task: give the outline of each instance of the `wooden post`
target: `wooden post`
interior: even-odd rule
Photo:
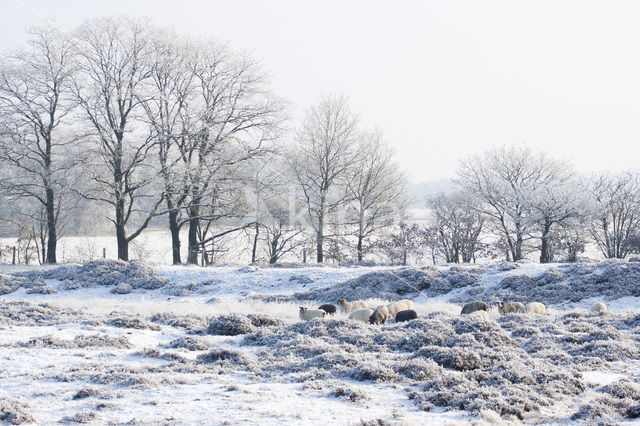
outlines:
[[[16,248],[14,245],[12,248],[12,264],[15,265],[16,263]]]
[[[303,263],[307,264],[305,263],[307,263],[307,258],[306,249],[303,249]]]
[[[106,259],[106,248],[103,248],[103,254],[102,252],[103,256],[103,259]]]

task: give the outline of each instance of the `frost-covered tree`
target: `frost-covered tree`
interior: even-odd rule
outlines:
[[[189,191],[185,209],[188,228],[188,254],[187,263],[197,263],[197,257],[204,244],[217,235],[201,238],[201,222],[205,221],[208,227],[220,219],[238,217],[236,209],[223,210],[214,206],[226,203],[220,199],[227,187],[236,185],[242,173],[242,166],[249,161],[261,158],[274,150],[270,143],[278,138],[283,120],[283,103],[269,92],[267,78],[256,62],[246,54],[237,54],[218,44],[210,42],[198,45],[195,79],[197,89],[195,104],[195,131],[186,141],[186,145],[180,149],[188,179],[187,184]],[[244,221],[222,232],[238,231],[250,226],[250,222]]]
[[[1,187],[10,199],[18,200],[26,198],[36,205],[28,211],[37,212],[36,225],[42,238],[41,245],[42,261],[53,264],[57,262],[57,242],[59,235],[60,203],[68,193],[67,187],[69,171],[73,164],[70,145],[74,140],[68,127],[64,122],[75,105],[70,96],[70,84],[74,70],[73,61],[73,39],[50,26],[31,30],[29,43],[26,48],[1,58],[0,77],[0,116],[2,120],[0,134],[0,163],[2,167]]]
[[[541,184],[533,188],[524,196],[530,211],[530,220],[536,232],[533,236],[540,239],[540,263],[548,263],[553,261],[553,248],[556,244],[553,240],[554,234],[558,239],[562,234],[566,237],[572,234],[570,228],[580,223],[588,214],[589,205],[587,196],[578,181],[571,165],[564,162],[547,161],[547,176]]]
[[[637,173],[626,172],[616,175],[606,174],[594,176],[591,181],[590,188],[594,203],[594,213],[591,228],[591,233],[603,255],[607,258],[624,258],[630,253],[631,247],[628,243],[630,238],[640,231],[640,177]]]
[[[532,195],[537,193],[542,188],[553,186],[557,170],[561,163],[548,158],[544,153],[534,151],[524,146],[512,146],[492,149],[480,156],[475,156],[462,161],[457,172],[457,182],[461,188],[476,199],[483,213],[489,220],[490,228],[507,247],[509,260],[517,261],[522,259],[529,248],[526,243],[532,239],[536,222],[532,218],[532,208],[531,203]]]
[[[297,136],[297,143],[289,156],[290,165],[296,180],[302,191],[302,203],[315,234],[317,263],[322,263],[324,259],[324,243],[328,224],[337,225],[336,221],[329,223],[330,217],[340,209],[348,198],[345,184],[349,174],[349,169],[355,165],[358,154],[356,146],[358,134],[357,127],[358,119],[349,106],[345,97],[333,95],[322,96],[319,103],[309,109]]]
[[[485,220],[478,207],[476,202],[462,192],[450,194],[439,193],[429,198],[427,204],[431,211],[432,217],[432,224],[430,228],[434,231],[434,237],[447,263],[468,263],[475,260],[477,250],[480,244],[480,239],[483,229]]]
[[[393,160],[393,153],[383,141],[381,131],[366,133],[360,136],[357,146],[358,157],[354,166],[347,171],[347,193],[350,200],[348,204],[348,220],[353,231],[346,232],[355,238],[356,246],[357,262],[362,262],[368,248],[371,237],[379,231],[391,225],[403,214],[408,202],[406,192],[407,179]]]
[[[172,262],[179,265],[182,261],[181,256],[180,230],[183,209],[187,202],[190,190],[190,182],[188,170],[190,153],[194,144],[190,143],[196,132],[196,65],[196,53],[193,45],[180,39],[177,35],[170,32],[154,33],[152,40],[153,45],[150,64],[151,69],[145,93],[141,98],[141,103],[146,113],[145,119],[150,125],[151,135],[156,141],[155,149],[159,165],[159,173],[162,180],[172,246]]]
[[[401,220],[395,229],[379,240],[378,245],[382,251],[391,261],[402,265],[406,265],[411,257],[418,258],[422,257],[425,251],[424,239],[425,233],[416,223],[411,223]]]
[[[149,80],[152,70],[150,63],[154,46],[151,40],[151,29],[146,22],[127,17],[115,17],[88,21],[76,31],[76,51],[79,69],[74,91],[91,133],[91,146],[86,169],[92,184],[83,194],[87,198],[110,205],[114,210],[109,219],[115,227],[118,249],[118,259],[129,260],[129,245],[149,224],[162,200],[151,187],[157,175],[157,168],[151,153],[158,140],[150,136],[141,121],[145,84]]]

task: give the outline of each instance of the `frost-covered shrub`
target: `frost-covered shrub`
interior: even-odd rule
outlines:
[[[0,421],[5,424],[10,424],[17,425],[25,423],[33,423],[35,420],[28,411],[29,407],[28,405],[17,400],[5,397],[1,397],[0,400]]]
[[[27,289],[26,293],[29,294],[51,294],[55,293],[55,289],[52,286],[48,285],[38,285]]]
[[[460,371],[474,370],[485,366],[479,353],[473,351],[468,349],[454,348],[443,348],[435,346],[431,346],[429,347],[425,347],[416,353],[415,356],[430,358],[442,367]]]
[[[251,323],[254,327],[273,326],[277,325],[282,324],[282,321],[278,319],[270,317],[266,315],[256,314],[248,314],[247,317]]]
[[[207,317],[194,314],[189,314],[183,315],[164,312],[162,313],[157,313],[150,317],[151,322],[167,325],[178,328],[182,328],[189,331],[198,331],[206,328],[209,323],[209,318]]]
[[[91,397],[100,397],[104,394],[100,390],[92,387],[84,387],[76,392],[72,398],[74,400],[83,399]]]
[[[168,281],[167,279],[158,275],[154,269],[139,261],[127,261],[115,260],[101,259],[88,262],[82,265],[64,265],[56,268],[39,271],[40,276],[45,279],[56,279],[61,281],[72,280],[84,287],[110,286],[114,287],[121,283],[127,283],[134,289],[140,288],[152,290],[160,288],[166,285]],[[21,276],[25,273],[16,273],[15,276]]]
[[[54,325],[78,321],[82,317],[81,313],[70,309],[60,309],[49,304],[38,304],[22,301],[17,301],[7,302],[0,299],[0,325]]]
[[[182,348],[186,349],[190,351],[198,351],[207,350],[210,346],[208,342],[200,338],[186,336],[173,340],[167,345],[172,348]]]
[[[345,282],[321,288],[316,288],[306,292],[293,293],[292,300],[310,300],[334,303],[341,298],[349,300],[359,300],[373,298],[379,298],[391,300],[396,300],[418,294],[422,291],[429,289],[437,284],[446,287],[441,291],[435,292],[439,294],[451,291],[452,286],[436,268],[425,268],[419,269],[409,268],[404,268],[394,271],[378,271],[367,273]]]
[[[379,419],[369,420],[363,420],[361,419],[357,426],[390,426],[393,424],[383,419]]]
[[[394,382],[398,380],[398,376],[392,369],[373,362],[366,362],[356,367],[349,373],[349,377],[359,381],[388,382]]]
[[[15,346],[33,348],[38,348],[42,347],[68,349],[79,349],[93,347],[108,347],[124,349],[128,349],[134,347],[126,336],[121,336],[115,337],[103,334],[94,334],[92,335],[79,335],[70,340],[62,340],[51,335],[36,337],[24,342],[18,342]]]
[[[426,379],[432,379],[443,374],[443,369],[433,361],[429,359],[417,358],[413,359],[408,359],[404,362],[398,362],[395,372],[411,379],[422,381]]]
[[[24,286],[27,281],[25,277],[17,277],[12,275],[0,274],[0,295],[7,294],[17,291],[20,287]]]
[[[249,365],[249,361],[247,357],[240,352],[226,349],[215,349],[200,355],[197,358],[198,362],[203,363],[209,363],[220,364],[226,367],[245,367]]]
[[[155,331],[159,331],[161,328],[157,325],[153,323],[139,318],[133,317],[116,317],[109,320],[108,324],[112,325],[112,326],[121,328],[144,329],[149,329]]]
[[[253,331],[254,327],[250,319],[243,315],[236,314],[220,315],[212,319],[207,327],[206,334],[215,335],[233,336],[243,334],[247,334]]]
[[[623,399],[627,398],[635,400],[640,400],[640,385],[626,380],[622,380],[602,387],[597,390],[600,392],[606,393],[614,397],[619,399]]]
[[[78,412],[71,416],[66,416],[61,419],[61,423],[88,423],[95,422],[99,416],[94,412]]]
[[[340,398],[347,401],[356,403],[369,401],[370,399],[365,393],[359,390],[353,390],[346,387],[339,386],[333,389],[328,394],[333,397]]]

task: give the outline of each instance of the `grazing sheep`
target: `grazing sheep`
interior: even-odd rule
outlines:
[[[392,302],[386,305],[389,310],[390,317],[395,317],[398,312],[405,310],[409,310],[413,309],[413,302],[410,300],[405,299],[393,302]]]
[[[352,319],[367,323],[369,320],[374,311],[374,310],[369,308],[367,309],[363,309],[357,310],[353,312],[349,315],[349,319]]]
[[[598,302],[594,304],[591,309],[591,312],[606,312],[607,308],[606,305],[602,302]]]
[[[322,304],[318,309],[325,311],[327,314],[332,315],[336,313],[336,306],[332,304]]]
[[[411,310],[405,310],[401,311],[396,314],[395,319],[396,322],[400,322],[409,321],[417,318],[417,314],[416,311],[409,309]]]
[[[300,320],[308,321],[315,318],[323,318],[326,314],[327,313],[323,310],[309,309],[304,307],[300,307],[299,316]]]
[[[488,310],[487,304],[485,302],[479,301],[474,301],[468,303],[464,305],[462,309],[461,314],[469,314],[473,312],[481,310],[486,311]]]
[[[529,313],[544,314],[546,310],[545,305],[539,302],[532,302],[526,305],[526,312]]]
[[[368,309],[369,307],[368,303],[363,301],[356,301],[348,302],[346,299],[342,298],[338,300],[338,304],[342,313],[350,313],[359,310],[364,309]]]
[[[498,310],[501,315],[505,315],[511,313],[525,313],[525,308],[522,302],[516,302],[508,303],[500,302],[498,306]]]
[[[371,316],[370,315],[369,322],[372,324],[384,324],[388,318],[390,318],[389,310],[386,305],[381,305],[376,308]]]

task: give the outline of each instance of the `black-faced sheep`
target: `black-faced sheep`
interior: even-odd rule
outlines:
[[[461,314],[469,314],[480,310],[484,311],[488,311],[488,308],[486,303],[481,301],[474,301],[468,303],[464,305],[462,309]]]
[[[332,315],[336,313],[336,306],[332,304],[324,304],[320,306],[319,307],[318,309],[325,311],[327,314]]]
[[[388,310],[387,306],[382,305],[377,307],[371,315],[368,321],[372,324],[384,324],[389,317],[390,317],[389,312],[389,308]]]
[[[593,306],[592,305],[591,312],[606,312],[607,310],[607,309],[606,305],[602,302],[596,302]]]
[[[416,311],[409,309],[411,310],[404,310],[397,313],[395,317],[395,321],[398,322],[403,322],[412,320],[417,318],[417,314]]]
[[[357,310],[353,312],[349,315],[349,319],[357,320],[363,322],[368,323],[370,318],[374,311],[374,310],[369,308],[367,309],[363,309]]]
[[[326,314],[327,313],[323,310],[309,309],[304,307],[300,307],[299,313],[299,317],[301,320],[308,321],[315,318],[323,318]]]
[[[412,301],[407,299],[397,301],[387,304],[387,308],[389,309],[389,313],[391,317],[395,317],[398,312],[405,310],[409,310],[413,309],[413,303]]]
[[[498,310],[501,315],[505,315],[511,313],[525,313],[525,308],[524,304],[520,302],[516,302],[508,303],[500,302],[498,306]]]
[[[545,305],[539,302],[532,302],[526,305],[526,312],[529,313],[544,314],[546,311]]]
[[[342,298],[338,300],[338,304],[342,313],[350,313],[359,310],[364,309],[368,309],[369,307],[368,303],[364,301],[356,301],[348,302],[346,299]]]

